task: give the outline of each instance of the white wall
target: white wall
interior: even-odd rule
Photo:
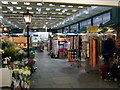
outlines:
[[[34,41],[35,40],[36,42],[39,41],[43,40],[41,41],[48,40],[48,32],[31,32],[30,35],[32,37],[31,40]],[[38,36],[39,37],[34,37],[33,34],[37,34]],[[37,40],[34,39],[37,38]]]

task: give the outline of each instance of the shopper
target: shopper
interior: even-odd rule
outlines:
[[[103,41],[102,49],[102,53],[104,58],[104,62],[105,64],[109,64],[110,63],[109,59],[112,57],[113,57],[115,50],[115,42],[112,38],[111,36],[108,36],[107,40]]]

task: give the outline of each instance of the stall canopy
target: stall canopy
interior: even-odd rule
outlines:
[[[115,18],[117,19],[113,19],[109,21],[104,24],[100,25],[99,27],[112,26],[116,24],[120,24],[120,18]]]
[[[87,27],[82,27],[79,31],[78,29],[78,33],[84,32],[87,31]]]
[[[104,32],[108,31],[108,29],[104,29],[99,32],[97,33],[106,33]]]

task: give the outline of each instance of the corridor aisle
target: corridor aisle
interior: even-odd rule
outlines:
[[[47,52],[39,53],[40,52],[36,53],[36,57],[37,61],[35,65],[36,65],[38,69],[37,70],[36,72],[32,74],[31,79],[31,84],[30,88],[112,88],[117,87],[116,85],[112,84],[108,84],[108,82],[106,82],[100,79],[98,73],[93,72],[89,73],[86,73],[84,69],[75,67],[71,67],[69,63],[64,59],[51,59],[49,55],[47,55]]]

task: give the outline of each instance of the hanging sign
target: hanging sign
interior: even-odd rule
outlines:
[[[92,35],[97,36],[98,34],[98,26],[88,26],[88,30],[87,35],[90,36]]]
[[[88,26],[88,29],[89,33],[93,33],[98,32],[98,26]]]

